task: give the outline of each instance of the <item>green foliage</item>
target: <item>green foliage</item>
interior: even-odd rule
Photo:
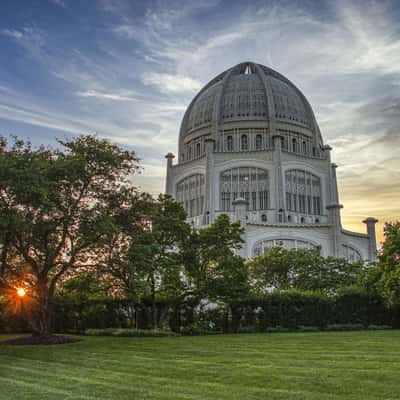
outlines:
[[[88,329],[85,331],[85,335],[90,336],[102,336],[123,337],[167,337],[178,336],[174,332],[156,329],[132,329],[110,328],[105,329]]]
[[[8,147],[5,140],[1,138],[0,156],[0,285],[5,289],[22,284],[29,289],[32,328],[37,334],[46,335],[52,331],[50,321],[52,302],[57,284],[66,273],[90,262],[97,249],[101,246],[105,233],[116,228],[109,213],[110,203],[117,203],[120,195],[127,191],[127,176],[138,169],[137,159],[134,153],[123,150],[107,141],[91,136],[81,136],[69,141],[58,141],[64,150],[54,150],[41,147],[34,150],[29,143],[16,139],[12,145]]]
[[[381,253],[380,252],[377,268],[377,274],[380,274],[377,286],[386,300],[391,306],[400,307],[400,221],[390,223],[386,223],[384,229],[385,239]]]
[[[230,304],[236,301],[239,301],[246,298],[250,290],[248,269],[243,258],[231,254],[226,257],[221,259],[210,267],[207,282],[206,292],[210,300],[221,301]]]
[[[355,323],[351,324],[347,323],[348,324],[330,324],[326,326],[325,330],[330,331],[354,331],[361,330],[365,329],[365,326],[363,324],[357,323],[359,324]]]
[[[247,268],[239,257],[234,254],[234,250],[240,248],[243,242],[242,235],[243,231],[239,222],[231,223],[226,214],[221,214],[216,219],[212,225],[200,230],[191,230],[182,244],[181,260],[188,279],[187,282],[189,292],[200,299],[209,296],[222,299],[234,298],[234,296],[238,294],[242,295],[247,289]],[[216,297],[217,287],[223,291]],[[225,280],[230,282],[230,284],[222,282]],[[230,288],[232,289],[232,293],[228,294]]]
[[[252,279],[255,283],[256,289],[262,292],[272,289],[281,290],[296,289],[306,291],[310,290],[315,291],[317,290],[332,293],[336,292],[340,287],[354,285],[358,283],[365,268],[362,263],[350,263],[343,259],[339,259],[332,257],[323,258],[320,254],[320,249],[304,250],[286,249],[279,247],[274,247],[267,254],[257,257],[249,262],[249,266]]]

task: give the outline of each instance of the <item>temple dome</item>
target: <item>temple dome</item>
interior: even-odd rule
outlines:
[[[305,97],[295,85],[281,74],[265,66],[251,62],[243,62],[221,73],[207,84],[195,97],[187,109],[181,124],[180,141],[198,131],[202,134],[206,134],[227,125],[246,122],[250,125],[275,121],[275,125],[294,126],[306,133],[319,135],[319,130],[311,107]]]

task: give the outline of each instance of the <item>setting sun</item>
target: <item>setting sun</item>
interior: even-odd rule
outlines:
[[[18,296],[20,297],[24,297],[26,293],[25,289],[23,288],[18,288],[17,291]]]

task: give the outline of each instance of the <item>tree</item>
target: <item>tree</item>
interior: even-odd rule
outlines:
[[[127,176],[138,169],[138,159],[133,152],[123,150],[117,146],[93,136],[81,136],[73,140],[57,141],[64,149],[58,150],[41,147],[34,149],[31,144],[15,138],[11,147],[2,137],[0,149],[0,196],[1,284],[3,288],[11,288],[15,283],[9,278],[18,279],[20,285],[25,285],[32,301],[32,332],[43,337],[52,334],[51,319],[54,293],[58,283],[67,272],[94,262],[96,250],[101,244],[108,231],[115,228],[108,212],[111,201],[118,201],[119,194],[124,192],[127,185]]]
[[[243,230],[240,225],[240,222],[230,222],[229,217],[225,214],[221,214],[216,219],[213,224],[200,230],[192,229],[183,244],[182,257],[182,261],[187,279],[188,289],[188,294],[200,299],[208,296],[211,292],[215,294],[215,290],[209,288],[216,275],[220,275],[230,261],[237,265],[238,259],[234,259],[234,250],[241,248],[243,241],[242,236]]]
[[[207,288],[207,293],[210,300],[217,301],[221,301],[229,305],[235,302],[239,302],[247,297],[250,289],[248,268],[243,258],[236,255],[229,255],[224,258],[222,258],[210,268],[210,273],[208,277]]]
[[[190,227],[186,222],[186,214],[182,207],[170,196],[160,195],[156,200],[147,194],[130,196],[123,206],[111,213],[118,229],[110,232],[104,248],[103,266],[104,271],[111,273],[122,285],[125,297],[132,300],[133,307],[146,309],[151,327],[157,328],[164,318],[168,307],[163,307],[160,313],[157,305],[162,300],[175,299],[183,288],[181,276],[182,269],[180,261],[180,253],[183,241],[189,233]]]
[[[339,259],[332,257],[323,258],[320,254],[320,249],[305,250],[285,249],[281,247],[274,247],[265,255],[257,257],[249,262],[252,279],[257,289],[263,291],[270,289],[286,290],[290,289],[307,290],[319,290],[332,293],[337,291],[338,287],[349,286],[357,284],[364,267],[362,263],[350,263],[343,259]]]
[[[381,293],[389,305],[400,307],[400,221],[395,222],[387,222],[384,227],[385,240],[378,259],[377,270],[380,274],[380,278],[377,284]]]

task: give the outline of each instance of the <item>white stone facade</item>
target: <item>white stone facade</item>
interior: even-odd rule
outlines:
[[[201,228],[211,223],[221,213],[228,214],[232,221],[240,220],[245,230],[244,236],[245,244],[240,252],[244,257],[250,258],[263,253],[275,245],[291,248],[309,248],[319,246],[324,257],[330,255],[355,260],[374,261],[376,256],[375,218],[366,218],[367,234],[346,231],[342,228],[336,176],[336,165],[331,162],[330,147],[324,144],[311,107],[302,93],[289,81],[277,72],[259,64],[244,62],[222,73],[203,88],[188,107],[182,122],[180,134],[178,164],[173,164],[174,154],[167,154],[167,169],[166,192],[172,195],[181,203],[188,213],[188,220],[196,227]]]

